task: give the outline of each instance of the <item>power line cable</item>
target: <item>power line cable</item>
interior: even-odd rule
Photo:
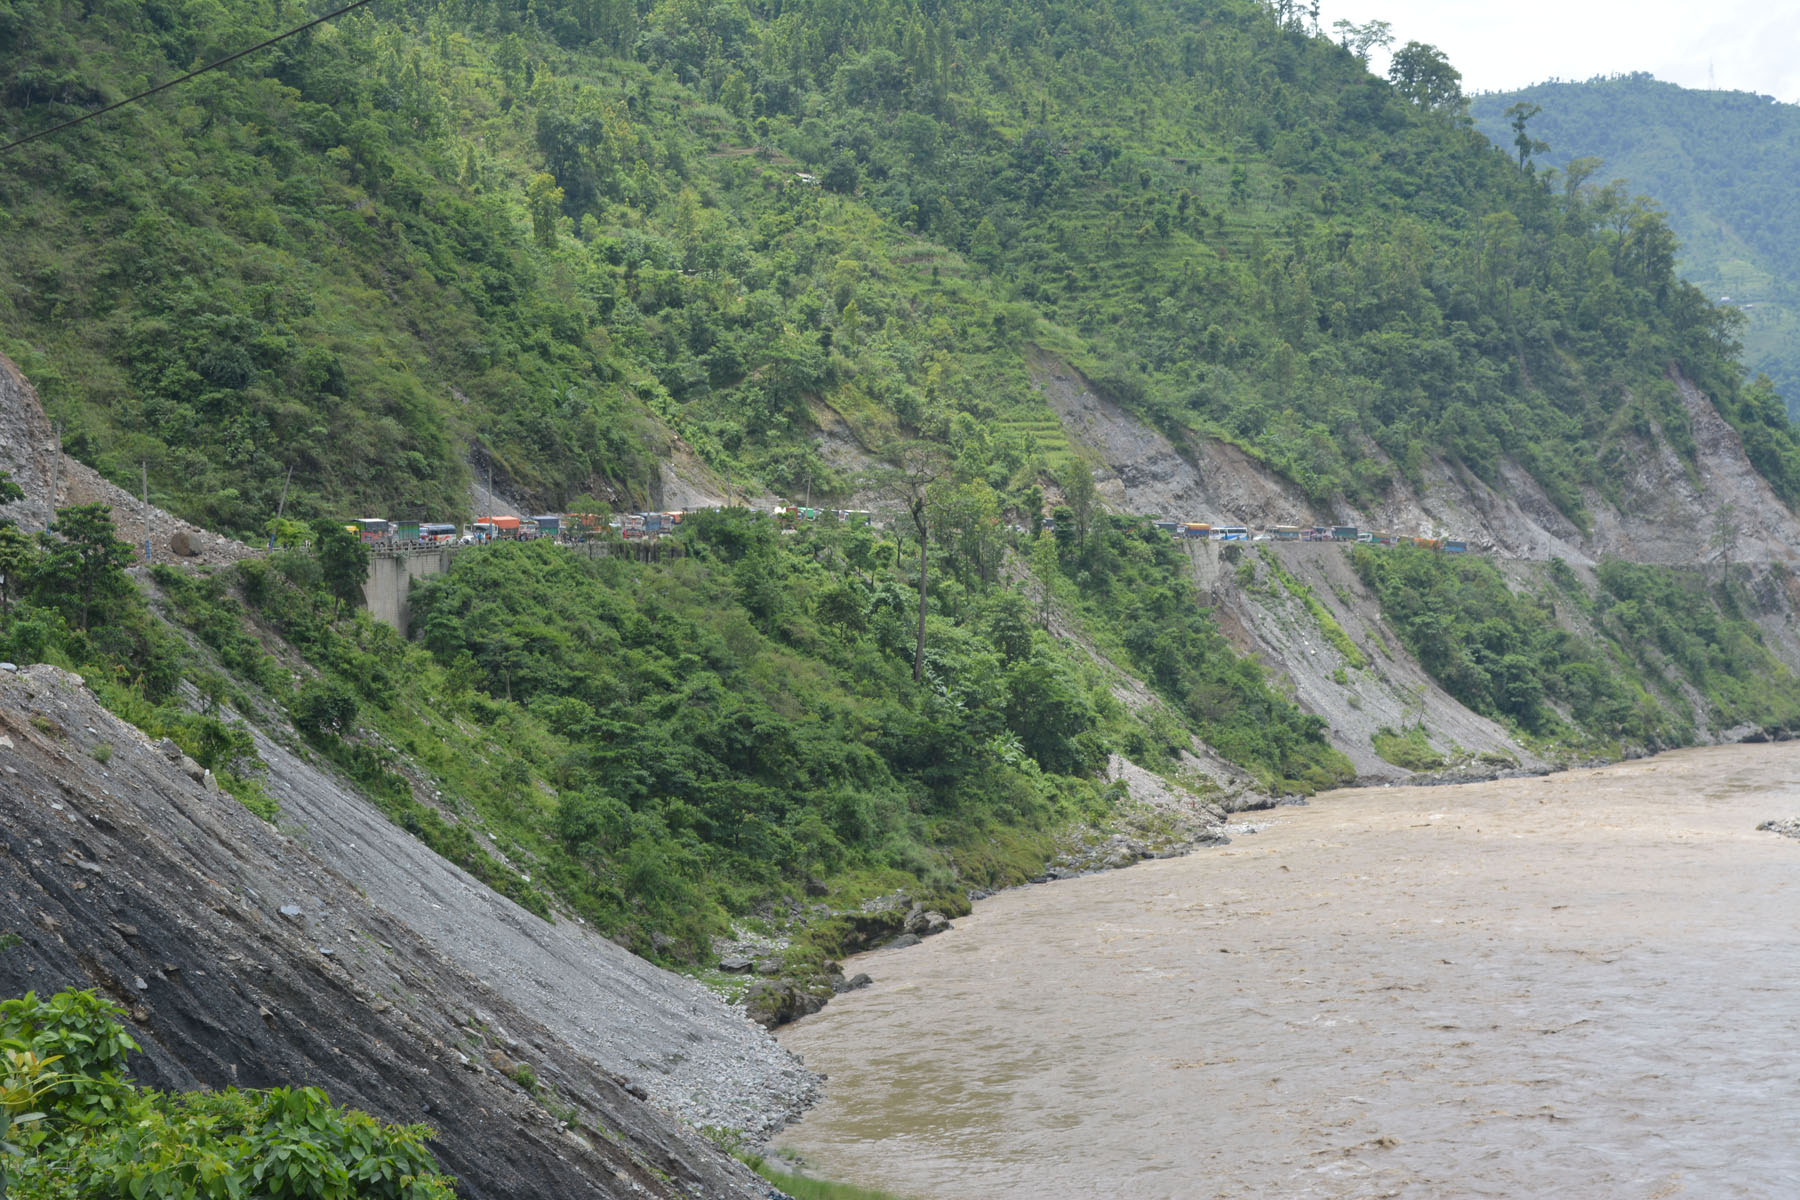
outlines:
[[[0,147],[2,153],[113,111],[222,67],[238,59],[274,45],[301,32],[368,4],[373,0],[354,0],[354,2],[243,50],[239,51],[140,93],[4,145]]]

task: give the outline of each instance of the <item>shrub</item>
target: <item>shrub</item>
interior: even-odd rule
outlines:
[[[117,1021],[123,1012],[90,992],[70,991],[42,1000],[33,994],[0,1003],[0,1047],[6,1052],[6,1076],[0,1079],[0,1156],[18,1150],[16,1184],[21,1196],[109,1198],[174,1197],[214,1200],[255,1195],[273,1200],[449,1200],[455,1193],[424,1145],[431,1132],[423,1126],[388,1126],[363,1113],[335,1107],[318,1088],[172,1093],[137,1087],[123,1075],[126,1054],[138,1048]],[[0,1196],[8,1181],[0,1164]],[[20,1145],[5,1144],[9,1129]]]
[[[304,684],[289,705],[290,715],[296,727],[304,733],[315,736],[342,735],[354,727],[358,709],[356,698],[343,686],[330,679],[315,678]]]

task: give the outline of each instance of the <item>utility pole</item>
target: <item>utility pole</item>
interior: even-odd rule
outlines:
[[[148,496],[147,469],[147,460],[140,459],[143,514],[144,551],[144,563],[149,564],[151,560],[151,514]]]

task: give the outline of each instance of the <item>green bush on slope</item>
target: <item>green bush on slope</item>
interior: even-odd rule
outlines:
[[[11,1137],[13,1154],[0,1148],[0,1192],[26,1200],[107,1200],[149,1196],[218,1199],[251,1195],[303,1200],[447,1200],[455,1194],[453,1180],[439,1172],[425,1142],[432,1135],[424,1126],[387,1126],[358,1111],[336,1108],[319,1088],[173,1093],[139,1087],[126,1075],[125,1056],[138,1048],[122,1027],[123,1011],[89,992],[63,992],[44,1000],[32,993],[0,1003],[0,1138]]]
[[[1674,241],[1657,212],[1617,190],[1523,170],[1458,120],[1458,104],[1416,104],[1341,49],[1244,0],[1187,5],[970,0],[925,13],[880,0],[767,11],[414,1],[342,20],[165,96],[22,148],[0,163],[0,206],[12,273],[0,295],[0,323],[82,455],[122,478],[143,459],[176,508],[228,529],[261,528],[294,468],[290,513],[342,515],[353,505],[400,517],[460,515],[469,467],[548,507],[587,491],[645,504],[672,433],[736,482],[828,494],[844,482],[805,436],[833,409],[868,446],[902,431],[956,444],[973,421],[992,486],[1013,493],[1070,459],[1030,379],[1038,347],[1051,347],[1167,429],[1226,435],[1262,457],[1315,499],[1372,499],[1443,455],[1485,478],[1511,456],[1577,521],[1585,485],[1607,493],[1625,432],[1656,423],[1679,449],[1692,442],[1664,372],[1676,365],[1707,388],[1783,498],[1800,498],[1800,452],[1778,406],[1739,382],[1732,318],[1673,275]],[[74,12],[42,0],[10,0],[0,53],[0,128],[36,129],[124,81],[178,74],[198,48],[247,44],[281,24],[279,4]]]

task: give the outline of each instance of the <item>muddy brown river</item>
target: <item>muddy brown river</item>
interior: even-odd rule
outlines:
[[[820,1174],[924,1200],[994,1200],[1005,1197],[1800,1197],[1800,1069],[1800,842],[1754,829],[1762,819],[1800,817],[1800,743],[1691,750],[1604,769],[1488,784],[1342,791],[1249,819],[1267,826],[1216,851],[999,895],[922,946],[861,956],[851,965],[877,981],[782,1032],[781,1040],[829,1077],[827,1100],[775,1142],[802,1153]]]

